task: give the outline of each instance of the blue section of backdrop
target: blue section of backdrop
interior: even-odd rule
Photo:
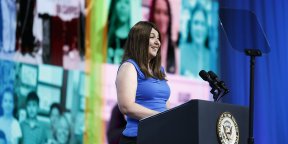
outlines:
[[[255,77],[255,104],[254,127],[255,144],[288,144],[288,103],[287,85],[288,79],[288,27],[288,0],[268,0],[262,1],[254,0],[256,1],[246,0],[219,0],[220,4],[220,7],[240,9],[244,9],[254,11],[267,36],[268,42],[269,40],[271,50],[269,54],[265,54],[261,57],[256,58]],[[221,61],[221,77],[227,84],[231,90],[230,94],[223,99],[224,102],[249,106],[249,88],[250,60],[248,56],[233,49],[228,45],[223,35],[220,35],[221,39],[220,43]],[[237,33],[238,36],[244,36],[243,34]],[[239,27],[242,25],[239,22]]]

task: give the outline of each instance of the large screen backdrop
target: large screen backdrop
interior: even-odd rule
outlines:
[[[125,42],[130,29],[137,22],[142,20],[154,22],[159,29],[162,38],[161,63],[167,74],[171,92],[169,103],[170,107],[174,107],[193,99],[211,100],[209,85],[197,76],[200,70],[212,70],[216,73],[219,73],[218,50],[218,2],[211,0],[109,0],[105,1],[99,0],[62,0],[54,1],[48,0],[12,1],[2,0],[1,4],[0,15],[1,26],[0,31],[0,97],[1,101],[0,114],[0,122],[8,115],[13,115],[15,124],[20,126],[19,135],[8,133],[13,128],[0,123],[0,131],[7,135],[6,139],[10,142],[20,139],[33,140],[33,136],[28,134],[24,126],[31,114],[27,109],[28,105],[27,98],[34,92],[39,98],[39,106],[37,116],[40,126],[48,130],[40,141],[50,142],[55,141],[66,143],[110,143],[116,142],[118,138],[110,135],[120,135],[126,123],[114,127],[121,119],[121,114],[117,108],[117,100],[115,82],[117,71],[123,55]]]

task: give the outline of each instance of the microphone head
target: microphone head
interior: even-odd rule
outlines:
[[[199,73],[200,77],[205,81],[209,82],[209,84],[213,89],[217,89],[220,90],[220,87],[218,86],[217,81],[215,81],[212,79],[211,78],[209,74],[204,70],[201,70]]]
[[[208,73],[212,79],[216,79],[217,77],[217,76],[213,71],[209,71]]]
[[[205,70],[201,70],[199,73],[199,75],[203,80],[208,81],[209,79],[209,75]]]

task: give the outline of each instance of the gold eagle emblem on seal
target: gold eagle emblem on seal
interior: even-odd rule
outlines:
[[[232,114],[229,112],[225,112],[220,115],[220,116],[217,123],[217,132],[218,138],[221,144],[238,144],[239,142],[239,129],[236,121]]]

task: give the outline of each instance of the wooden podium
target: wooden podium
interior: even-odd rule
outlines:
[[[235,140],[235,134],[239,140],[239,144],[247,143],[249,129],[249,111],[248,107],[239,106],[235,105],[199,100],[192,100],[172,109],[166,111],[139,121],[137,144],[220,144],[229,143],[229,138],[233,137],[230,135],[234,134],[234,138]],[[229,117],[222,117],[224,112],[226,112],[224,115],[228,116],[232,116],[234,121],[236,122],[236,127],[232,125],[231,118],[229,123]],[[227,132],[223,132],[226,126],[228,127]],[[233,144],[237,144],[234,141]],[[222,132],[220,131],[222,128]]]

